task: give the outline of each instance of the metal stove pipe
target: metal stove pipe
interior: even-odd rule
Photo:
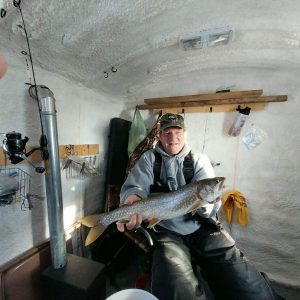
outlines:
[[[53,94],[50,89],[44,86],[37,86],[37,90],[39,101],[40,113],[44,134],[46,136],[47,144],[47,149],[50,157],[45,162],[45,166],[46,170],[45,177],[47,200],[48,218],[50,237],[50,243],[52,259],[52,265],[55,270],[64,267],[67,262],[66,243],[65,243],[63,219],[63,210],[62,195],[59,150],[58,141],[57,124],[55,103],[55,99]],[[29,90],[30,95],[37,100],[35,87],[33,85]]]

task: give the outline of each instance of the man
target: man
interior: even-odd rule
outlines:
[[[189,214],[160,222],[155,226],[155,230],[152,234],[155,240],[152,256],[151,292],[161,300],[182,300],[207,299],[203,286],[203,282],[199,281],[194,273],[195,265],[200,266],[201,272],[207,281],[216,299],[251,299],[255,300],[262,299],[277,299],[269,284],[259,272],[249,263],[245,257],[235,246],[235,242],[221,226],[216,219],[216,213],[221,206],[221,202],[207,204],[199,209],[195,215]],[[146,197],[153,192],[165,192],[174,191],[188,183],[215,176],[213,168],[207,156],[191,154],[191,150],[186,143],[184,118],[180,115],[172,114],[166,114],[161,117],[160,126],[159,141],[154,149],[145,152],[135,165],[121,189],[120,199],[122,204],[130,204]],[[129,230],[138,228],[142,222],[142,216],[137,214],[132,216],[126,225],[117,222],[118,231],[124,232],[125,226]]]

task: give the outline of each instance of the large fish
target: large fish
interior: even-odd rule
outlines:
[[[123,205],[112,211],[107,213],[92,215],[82,218],[79,222],[88,227],[92,227],[86,239],[86,245],[88,245],[95,241],[104,231],[109,225],[117,221],[126,223],[132,215],[137,214],[142,215],[143,220],[150,218],[153,220],[149,223],[148,227],[152,227],[160,221],[184,215],[188,213],[194,214],[199,208],[209,203],[214,203],[220,200],[222,193],[222,189],[225,178],[223,177],[216,177],[201,180],[191,183],[176,191],[168,193],[164,193],[137,201],[130,205]]]

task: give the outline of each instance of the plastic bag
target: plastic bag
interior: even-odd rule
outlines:
[[[253,124],[251,124],[251,127],[247,130],[245,134],[242,138],[242,140],[248,149],[251,150],[255,148],[262,143],[267,136],[267,135],[264,131]]]
[[[132,122],[129,133],[128,148],[128,156],[130,157],[133,152],[138,145],[147,135],[147,130],[143,119],[139,110],[137,109],[136,108]]]

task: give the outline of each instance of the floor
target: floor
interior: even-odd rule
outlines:
[[[146,253],[124,235],[118,232],[114,229],[110,229],[96,242],[92,250],[92,259],[98,261],[107,265],[108,273],[107,271],[106,294],[107,297],[120,290],[131,288],[141,288],[149,291],[149,281],[145,274],[149,274],[150,266],[150,260]],[[270,282],[277,293],[287,300],[300,300],[300,288],[298,289],[292,287],[284,286],[274,282]],[[209,300],[213,300],[214,299],[212,295],[210,295]]]

